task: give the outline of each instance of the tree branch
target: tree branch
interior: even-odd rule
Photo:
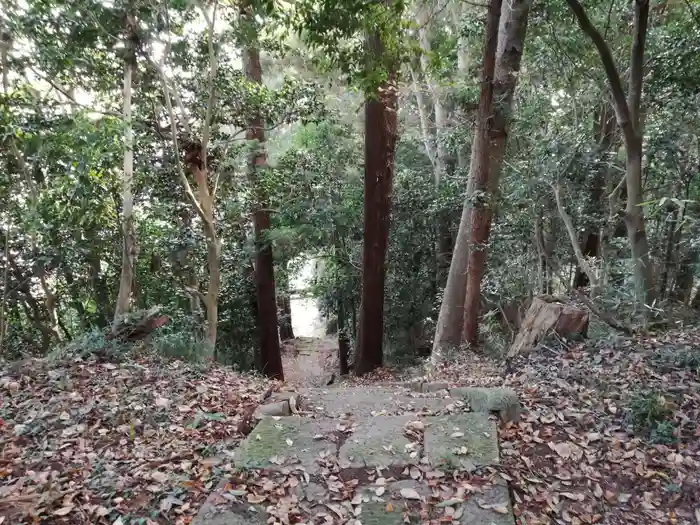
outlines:
[[[582,5],[576,0],[565,0],[574,14],[582,30],[593,42],[598,52],[611,89],[614,104],[618,119],[618,122],[622,130],[626,145],[633,145],[636,140],[636,130],[630,116],[630,112],[622,85],[621,79],[616,66],[611,52],[603,37],[590,21]]]
[[[199,216],[206,225],[208,220],[193,191],[182,166],[179,153],[177,127],[176,120],[171,100],[170,93],[165,76],[164,77],[162,66],[159,68],[160,78],[167,109],[170,117],[171,125],[172,140],[177,164],[179,177],[183,185],[186,194]]]
[[[634,15],[634,32],[630,63],[629,96],[628,106],[632,125],[638,134],[640,127],[640,111],[642,94],[644,63],[644,55],[649,13],[649,0],[635,0]]]
[[[31,65],[29,65],[29,69],[41,80],[47,82],[50,86],[58,91],[67,98],[69,103],[92,112],[121,119],[122,117],[121,113],[96,109],[92,107],[77,101],[71,93],[57,82],[39,72]]]
[[[580,247],[574,226],[562,203],[558,184],[551,184],[553,190],[559,214],[564,224],[570,239],[571,245],[574,250],[577,261],[579,265],[589,279],[592,289],[598,288],[598,279],[596,273],[586,260],[584,255]]]
[[[211,19],[207,16],[205,6],[200,6],[208,26],[209,39],[208,37],[209,64],[208,87],[208,97],[202,134],[201,149],[202,162],[204,171],[207,172],[207,151],[210,134],[210,130],[212,118],[213,108],[215,104],[215,80],[217,69],[217,55],[214,43],[214,27],[216,20],[218,2],[215,0]],[[212,200],[215,194],[212,191]]]

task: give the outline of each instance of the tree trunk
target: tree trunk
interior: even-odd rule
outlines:
[[[602,258],[603,246],[603,235],[601,235],[601,225],[605,218],[602,213],[604,208],[603,198],[610,174],[610,169],[606,161],[598,163],[594,176],[591,181],[589,197],[584,208],[584,215],[595,218],[586,227],[580,243],[584,257]],[[598,141],[598,153],[604,160],[609,156],[614,143],[616,126],[614,111],[607,97],[605,102],[601,106],[595,117],[594,124],[595,135]],[[574,287],[579,288],[589,285],[588,278],[582,268],[578,266],[574,280]],[[603,278],[605,273],[601,270],[600,274]],[[599,281],[603,281],[602,277]]]
[[[264,147],[265,143],[264,123],[260,115],[254,115],[249,118],[246,139],[255,142],[249,165],[249,174],[255,197],[253,209],[253,222],[256,248],[255,269],[262,368],[261,372],[269,378],[284,380],[278,331],[277,309],[275,293],[274,263],[272,247],[266,236],[271,226],[270,214],[267,208],[267,197],[259,179],[258,170],[266,165],[267,159]],[[256,46],[256,35],[247,43],[244,53],[244,68],[246,77],[251,83],[262,84],[262,74],[259,50]],[[242,14],[252,21],[252,5],[244,6]]]
[[[589,265],[579,244],[575,228],[568,214],[565,209],[561,199],[559,186],[554,185],[553,190],[558,211],[567,231],[579,268],[584,272],[591,286],[591,296],[596,296],[599,285],[599,281],[594,269]]]
[[[637,297],[643,299],[647,305],[651,305],[655,299],[653,271],[650,258],[648,241],[645,230],[643,209],[640,205],[642,201],[642,156],[641,139],[632,149],[628,149],[626,170],[627,188],[627,203],[625,213],[625,221],[634,264],[635,280]]]
[[[651,304],[655,301],[656,294],[642,207],[642,150],[643,135],[640,117],[640,110],[642,95],[646,33],[648,26],[649,0],[634,0],[634,26],[630,65],[628,97],[626,99],[620,76],[611,52],[603,37],[590,21],[583,7],[578,0],[566,0],[569,6],[576,17],[580,27],[589,37],[594,44],[598,52],[609,83],[617,120],[621,130],[627,152],[625,181],[627,193],[626,198],[625,223],[634,266],[634,273],[636,300]]]
[[[363,375],[381,366],[383,362],[383,340],[385,265],[390,223],[391,199],[397,129],[397,88],[395,84],[396,72],[391,72],[387,83],[380,86],[377,93],[368,95],[365,105],[365,147],[363,265],[362,297],[358,332],[357,351],[354,370],[357,375]],[[374,57],[382,57],[383,49],[379,34],[369,36],[369,48]]]
[[[277,304],[279,319],[279,329],[280,339],[283,341],[294,339],[294,335],[292,323],[291,302],[289,288],[289,280],[285,270],[280,275],[277,297]]]
[[[133,145],[132,112],[132,83],[133,73],[136,65],[135,54],[130,38],[127,38],[125,49],[125,64],[123,90],[123,115],[125,126],[122,190],[122,230],[123,234],[122,257],[122,263],[119,288],[114,317],[114,328],[117,324],[116,320],[128,312],[130,308],[134,275],[134,265],[136,253],[136,242],[133,219],[133,162],[134,158]],[[128,14],[127,21],[127,28],[130,36],[133,32],[133,25],[135,21],[132,16]]]
[[[479,113],[479,132],[482,147],[474,175],[474,192],[471,230],[469,240],[469,254],[466,293],[464,307],[463,341],[475,346],[478,341],[478,322],[481,293],[480,285],[485,269],[487,249],[495,203],[494,195],[497,190],[506,143],[510,113],[524,46],[531,0],[513,0],[504,6],[504,14],[500,16],[501,2],[497,0],[491,2],[488,23],[495,24],[498,29],[490,29],[489,37],[498,41],[495,57],[491,49],[495,44],[486,44],[492,56],[485,55],[482,92]]]
[[[345,299],[341,297],[338,301],[338,307],[337,311],[338,321],[338,348],[339,368],[339,372],[341,376],[349,374],[349,365],[348,360],[350,348],[350,344],[348,334],[346,323]]]

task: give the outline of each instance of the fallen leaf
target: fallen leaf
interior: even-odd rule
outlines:
[[[54,511],[52,514],[58,516],[65,516],[74,510],[75,506],[64,506]]]
[[[417,491],[415,489],[409,488],[402,488],[400,491],[401,496],[405,499],[410,500],[420,500],[421,498]]]

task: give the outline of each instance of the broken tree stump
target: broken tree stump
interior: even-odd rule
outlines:
[[[589,323],[589,312],[576,307],[549,296],[541,296],[534,299],[515,339],[508,352],[508,358],[514,357],[519,354],[531,351],[537,343],[552,331],[562,337],[568,337],[576,335],[586,335]]]

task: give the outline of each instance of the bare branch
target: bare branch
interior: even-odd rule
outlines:
[[[688,9],[698,29],[700,29],[700,17],[695,11],[692,6],[690,2],[690,0],[684,0],[684,2]]]
[[[579,244],[575,228],[570,217],[563,206],[560,194],[560,188],[558,184],[551,184],[553,190],[559,214],[564,224],[570,239],[571,244],[575,254],[578,264],[587,276],[593,289],[598,288],[598,279],[596,274],[592,267],[588,264]]]
[[[635,0],[634,17],[634,32],[630,63],[629,96],[628,104],[631,122],[638,134],[640,127],[640,113],[643,81],[644,61],[645,46],[649,14],[649,0]]]
[[[180,160],[176,120],[172,104],[170,93],[165,76],[164,76],[162,67],[159,67],[160,79],[167,110],[170,117],[172,137],[172,141],[175,154],[179,177],[183,185],[186,194],[204,224],[208,224],[208,220],[194,193],[185,173]]]
[[[217,69],[217,55],[214,43],[214,27],[216,19],[218,3],[215,0],[211,19],[209,19],[204,6],[200,7],[207,22],[209,35],[208,40],[209,62],[208,89],[208,97],[202,134],[201,149],[201,154],[204,172],[207,172],[207,151],[209,139],[213,108],[215,104],[215,80]],[[214,196],[214,192],[212,192],[212,199]]]
[[[593,26],[580,2],[576,0],[566,0],[584,33],[587,34],[594,44],[598,52],[610,86],[619,124],[622,130],[626,145],[633,145],[636,141],[636,130],[630,116],[630,112],[622,85],[621,79],[611,52],[606,42],[598,30]]]
[[[68,90],[57,82],[49,77],[42,74],[31,65],[29,65],[29,69],[40,79],[48,83],[51,87],[55,89],[67,98],[69,103],[92,112],[121,119],[122,117],[121,113],[96,109],[86,104],[78,102]],[[31,81],[28,78],[27,81]]]

